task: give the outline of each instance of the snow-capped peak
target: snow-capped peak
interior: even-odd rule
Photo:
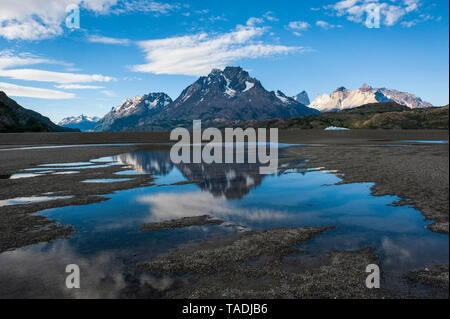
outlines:
[[[130,114],[135,112],[135,110],[144,108],[150,110],[159,107],[164,107],[169,105],[173,101],[166,94],[162,93],[152,93],[142,96],[137,96],[132,99],[125,99],[122,104],[113,108],[112,112],[116,114],[121,117],[130,115]]]
[[[424,101],[415,95],[395,90],[383,88],[374,88],[364,82],[361,88],[355,90],[351,90],[341,87],[329,95],[327,94],[319,95],[309,106],[320,111],[325,112],[348,109],[354,108],[371,103],[377,103],[394,101],[399,104],[404,105],[410,108],[427,108],[433,106],[429,103]]]
[[[85,122],[95,123],[99,121],[101,119],[98,117],[92,117],[86,116],[82,114],[83,115],[77,116],[75,118],[75,116],[64,118],[57,124],[61,126],[75,124],[79,124]]]
[[[275,93],[277,98],[283,102],[285,104],[289,104],[290,102],[290,100],[280,91],[278,91]]]

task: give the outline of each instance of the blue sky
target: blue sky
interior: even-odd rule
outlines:
[[[64,117],[80,115],[102,116],[127,98],[154,92],[165,92],[175,99],[185,87],[212,69],[231,65],[244,67],[269,90],[279,89],[289,96],[306,90],[313,100],[318,94],[329,93],[341,86],[356,90],[365,82],[375,87],[388,87],[416,94],[435,105],[443,105],[449,103],[449,2],[445,0],[329,0],[227,1],[199,0],[182,2],[131,0],[0,0],[0,88],[25,107],[35,110],[57,122]],[[66,6],[76,3],[80,9],[80,28],[73,29],[66,26]],[[377,22],[367,17],[379,17],[379,28],[369,28],[367,22]]]

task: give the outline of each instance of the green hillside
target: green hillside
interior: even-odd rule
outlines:
[[[379,103],[369,104],[356,108],[333,113],[325,113],[303,117],[285,120],[281,119],[276,119],[252,124],[247,126],[266,127],[311,129],[324,129],[332,126],[353,129],[449,129],[449,106],[437,108],[419,109],[411,109],[393,102],[387,102],[385,103]]]

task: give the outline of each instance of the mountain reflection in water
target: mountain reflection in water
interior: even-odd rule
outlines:
[[[259,163],[229,164],[173,164],[170,158],[170,153],[166,151],[158,151],[156,152],[134,152],[115,156],[114,160],[120,163],[128,166],[132,166],[135,171],[142,174],[151,174],[164,177],[168,175],[176,168],[181,172],[186,182],[194,183],[199,186],[201,190],[211,193],[215,197],[224,197],[228,199],[241,199],[248,195],[252,189],[257,188],[262,182],[267,175],[260,175],[260,168],[263,165]],[[297,160],[285,166],[302,166],[307,162],[303,160]],[[278,175],[284,174],[286,170],[280,169]]]

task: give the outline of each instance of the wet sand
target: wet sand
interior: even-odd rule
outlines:
[[[153,185],[153,178],[149,175],[129,176],[123,175],[119,178],[134,178],[129,181],[118,183],[90,184],[81,182],[88,179],[118,178],[114,173],[128,169],[118,166],[84,169],[75,175],[50,175],[12,180],[4,178],[23,169],[35,167],[40,164],[84,162],[97,158],[121,154],[137,150],[167,149],[168,133],[66,133],[38,134],[0,134],[0,178],[0,200],[51,193],[55,196],[74,196],[68,199],[22,205],[0,207],[0,252],[69,236],[75,230],[69,225],[63,225],[33,213],[51,208],[92,203],[107,200],[107,195],[119,190]],[[448,131],[351,131],[345,132],[299,131],[280,131],[280,142],[296,144],[313,144],[305,147],[292,147],[281,152],[281,160],[300,158],[310,159],[306,166],[313,168],[320,167],[338,171],[344,183],[374,182],[373,195],[395,195],[402,199],[396,205],[414,205],[432,224],[428,227],[431,231],[448,234],[449,178],[449,144],[420,144],[395,142],[401,140],[448,140]],[[299,263],[288,259],[275,259],[256,268],[241,267],[217,274],[213,277],[198,277],[199,285],[197,290],[184,290],[173,293],[171,297],[195,297],[214,296],[219,298],[266,297],[276,298],[282,296],[297,298],[303,297],[376,298],[381,295],[369,294],[359,286],[348,290],[349,284],[335,282],[341,278],[351,283],[361,279],[360,266],[377,259],[370,250],[357,252],[338,252],[330,254],[329,259],[306,269],[299,275],[283,269],[291,269],[289,263]],[[39,145],[111,144],[109,143],[160,143],[150,145],[102,146],[25,150],[1,151],[6,148]],[[212,279],[225,283],[230,282],[225,296],[216,295],[223,285],[208,287],[207,282]],[[260,280],[261,285],[251,290],[250,278]],[[306,288],[289,288],[292,281]],[[331,292],[336,285],[342,288],[335,296]],[[341,269],[360,269],[343,274]],[[275,289],[265,289],[275,285]]]

